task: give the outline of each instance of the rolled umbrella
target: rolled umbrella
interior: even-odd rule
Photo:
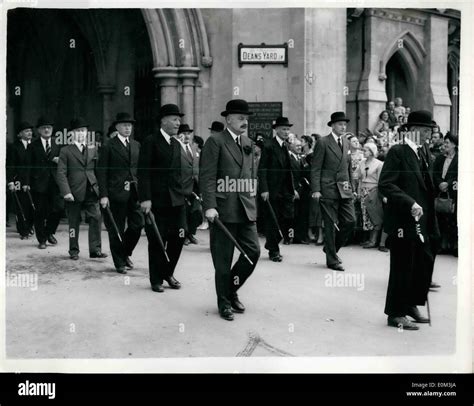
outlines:
[[[253,267],[253,263],[243,249],[230,232],[220,220],[218,217],[214,217],[213,223],[217,225],[231,241],[234,245],[241,253]]]
[[[29,190],[26,191],[26,192],[29,199],[31,205],[33,209],[33,211],[36,211],[36,208],[33,201],[31,194]]]
[[[281,237],[281,238],[285,238],[283,236],[283,234],[279,226],[277,218],[273,208],[271,204],[269,199],[266,200],[266,201],[268,205],[269,211],[275,226],[276,226]]]
[[[329,213],[327,209],[321,200],[320,201],[320,205],[325,212],[328,217],[330,218],[333,223],[333,224],[337,231],[340,231],[336,223]]]
[[[159,245],[166,258],[167,262],[170,262],[167,252],[160,233],[156,223],[154,215],[151,210],[150,210],[147,215],[148,218],[155,234],[157,238],[158,242]]]
[[[24,222],[26,222],[26,218],[24,214],[24,212],[17,194],[15,190],[12,190],[12,194],[13,194],[17,209],[18,209],[16,214],[18,218],[18,211],[23,221]]]
[[[107,205],[105,208],[105,210],[108,216],[114,230],[120,242],[123,243],[121,235],[117,225],[114,219],[113,215],[109,206]]]

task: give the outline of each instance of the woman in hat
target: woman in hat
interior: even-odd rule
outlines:
[[[378,183],[383,163],[377,159],[377,148],[375,144],[367,142],[363,148],[364,159],[358,169],[358,179],[359,185],[358,189],[360,198],[361,206],[363,230],[369,232],[369,240],[363,244],[364,248],[376,248],[379,235],[382,228],[383,216],[382,201],[378,192]]]

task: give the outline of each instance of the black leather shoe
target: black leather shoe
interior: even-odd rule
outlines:
[[[30,237],[27,235],[21,235],[20,238],[22,240],[28,239]]]
[[[32,236],[35,234],[34,229],[35,228],[31,228],[29,232],[29,235]]]
[[[186,237],[183,244],[184,246],[188,246],[190,243],[189,239]]]
[[[152,285],[152,289],[154,292],[158,292],[160,293],[164,292],[164,288],[163,288],[162,284],[154,284],[156,285]]]
[[[173,276],[169,277],[170,278],[165,279],[168,284],[169,284],[170,288],[175,289],[180,289],[181,287],[181,286],[180,282],[176,280]]]
[[[95,252],[97,253],[92,253],[90,254],[90,258],[104,258],[108,257],[108,254],[107,254],[100,252]]]
[[[233,312],[240,313],[244,313],[245,309],[245,307],[239,300],[237,296],[236,298],[232,299],[231,302],[231,307]]]
[[[364,249],[368,249],[377,248],[377,244],[375,243],[373,243],[371,242],[363,246]]]
[[[379,246],[378,249],[379,251],[383,252],[387,252],[389,251],[387,247],[383,246]]]
[[[127,256],[125,262],[125,267],[129,269],[133,269],[134,265],[130,258],[130,257]]]
[[[342,261],[338,255],[336,253],[336,259],[341,265],[342,263]],[[323,251],[326,255],[326,250],[324,246],[323,249]]]
[[[224,319],[229,321],[233,321],[234,320],[234,316],[232,310],[227,308],[219,312],[220,313],[220,317]]]
[[[38,248],[41,249],[46,249],[46,244],[44,243],[39,243]]]
[[[78,260],[79,258],[80,257],[76,254],[72,254],[74,255],[70,255],[70,259],[73,260]]]
[[[413,306],[412,308],[411,306],[407,312],[407,316],[409,316],[413,318],[417,323],[428,323],[431,321],[427,318],[423,317],[416,306]]]
[[[189,234],[188,239],[191,244],[193,244],[197,245],[198,243],[197,239],[192,235],[190,235]]]
[[[441,287],[442,286],[434,282],[431,282],[430,287],[430,289],[437,289]]]
[[[125,267],[120,267],[116,268],[117,273],[121,274],[125,274],[128,272],[125,269]]]
[[[282,256],[279,254],[270,254],[269,257],[271,261],[276,262],[282,262]]]
[[[289,245],[292,244],[293,240],[291,239],[288,239],[284,240],[283,244],[285,245]]]
[[[309,245],[309,241],[308,240],[304,240],[294,239],[293,242],[294,244],[298,244]]]
[[[418,329],[420,328],[410,321],[405,317],[400,317],[388,316],[387,323],[388,326],[396,327],[400,328],[404,330],[420,330]]]
[[[50,244],[55,245],[57,244],[57,241],[55,237],[53,236],[55,235],[49,235],[47,240]]]
[[[337,263],[335,264],[327,265],[328,268],[336,271],[345,271],[345,270],[341,263]]]

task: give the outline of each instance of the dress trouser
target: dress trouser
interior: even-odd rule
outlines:
[[[126,263],[126,258],[131,256],[140,238],[141,232],[144,225],[144,220],[139,203],[135,197],[131,196],[126,202],[120,202],[109,199],[111,212],[120,234],[123,243],[121,243],[107,213],[103,211],[103,219],[108,231],[110,248],[114,264],[116,268],[124,267]]]
[[[247,221],[242,223],[223,223],[241,246],[253,263],[252,266],[242,254],[232,267],[232,263],[234,254],[234,245],[222,230],[214,224],[210,223],[210,244],[211,254],[215,270],[215,281],[218,307],[220,312],[227,308],[231,308],[231,299],[236,296],[236,293],[252,273],[257,263],[260,253],[260,249],[257,232],[256,223]]]
[[[88,232],[89,254],[93,254],[101,251],[101,229],[100,225],[101,221],[101,215],[97,195],[92,188],[88,185],[84,201],[80,202],[66,202],[66,208],[69,225],[69,255],[76,255],[80,253],[79,244],[79,234],[81,218],[81,210],[84,210],[89,220],[88,227],[89,227]]]
[[[18,208],[15,198],[13,203],[15,206],[16,221],[17,231],[22,237],[28,236],[31,229],[34,223],[34,212],[30,201],[27,193],[22,190],[13,192],[17,194],[25,219],[22,216],[19,207]]]
[[[56,184],[49,186],[47,191],[45,193],[33,192],[32,195],[36,209],[34,217],[35,234],[39,243],[45,243],[49,235],[55,234],[61,217],[61,212],[64,207],[64,202],[60,195]]]
[[[186,234],[186,210],[184,205],[181,206],[152,208],[156,223],[168,255],[170,262],[167,261],[164,253],[160,247],[157,237],[152,226],[146,216],[145,218],[145,229],[148,241],[149,276],[151,285],[160,284],[165,280],[174,275],[175,270],[180,257]]]
[[[331,199],[321,198],[320,201],[322,216],[324,223],[324,245],[326,253],[326,262],[328,266],[338,264],[337,253],[339,250],[345,243],[354,229],[355,223],[355,218],[354,207],[352,199]],[[339,229],[337,233],[333,222],[336,221]]]
[[[284,241],[294,238],[293,220],[294,216],[294,203],[291,197],[281,197],[280,198],[270,199],[270,203],[276,216],[277,224],[272,216],[267,202],[263,202],[263,211],[265,218],[265,234],[266,240],[265,247],[269,252],[270,255],[275,254],[279,254],[279,243],[282,239],[279,233],[278,228],[282,231]]]

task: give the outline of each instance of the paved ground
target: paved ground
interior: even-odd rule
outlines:
[[[441,291],[430,294],[431,313],[434,321],[432,327],[423,324],[418,332],[400,332],[387,326],[383,310],[387,283],[389,254],[353,246],[344,248],[340,253],[346,266],[346,273],[333,273],[325,268],[321,247],[296,245],[283,247],[284,262],[277,264],[270,262],[264,252],[255,272],[241,291],[240,298],[247,308],[245,315],[237,315],[234,322],[223,321],[217,313],[213,274],[207,231],[198,232],[200,245],[185,247],[175,276],[184,284],[180,291],[167,289],[163,294],[152,292],[148,282],[146,237],[142,236],[133,258],[136,267],[125,276],[115,273],[110,257],[104,260],[90,260],[87,254],[87,234],[83,228],[80,237],[82,256],[79,261],[68,260],[66,226],[62,224],[57,235],[59,245],[38,251],[35,238],[22,242],[11,228],[7,229],[6,252],[7,287],[6,336],[7,358],[124,358],[270,356],[357,356],[450,354],[454,351],[455,339],[456,290],[455,281],[457,260],[450,256],[439,256],[436,263],[435,280],[442,285]],[[107,232],[103,232],[103,251],[108,252]]]

